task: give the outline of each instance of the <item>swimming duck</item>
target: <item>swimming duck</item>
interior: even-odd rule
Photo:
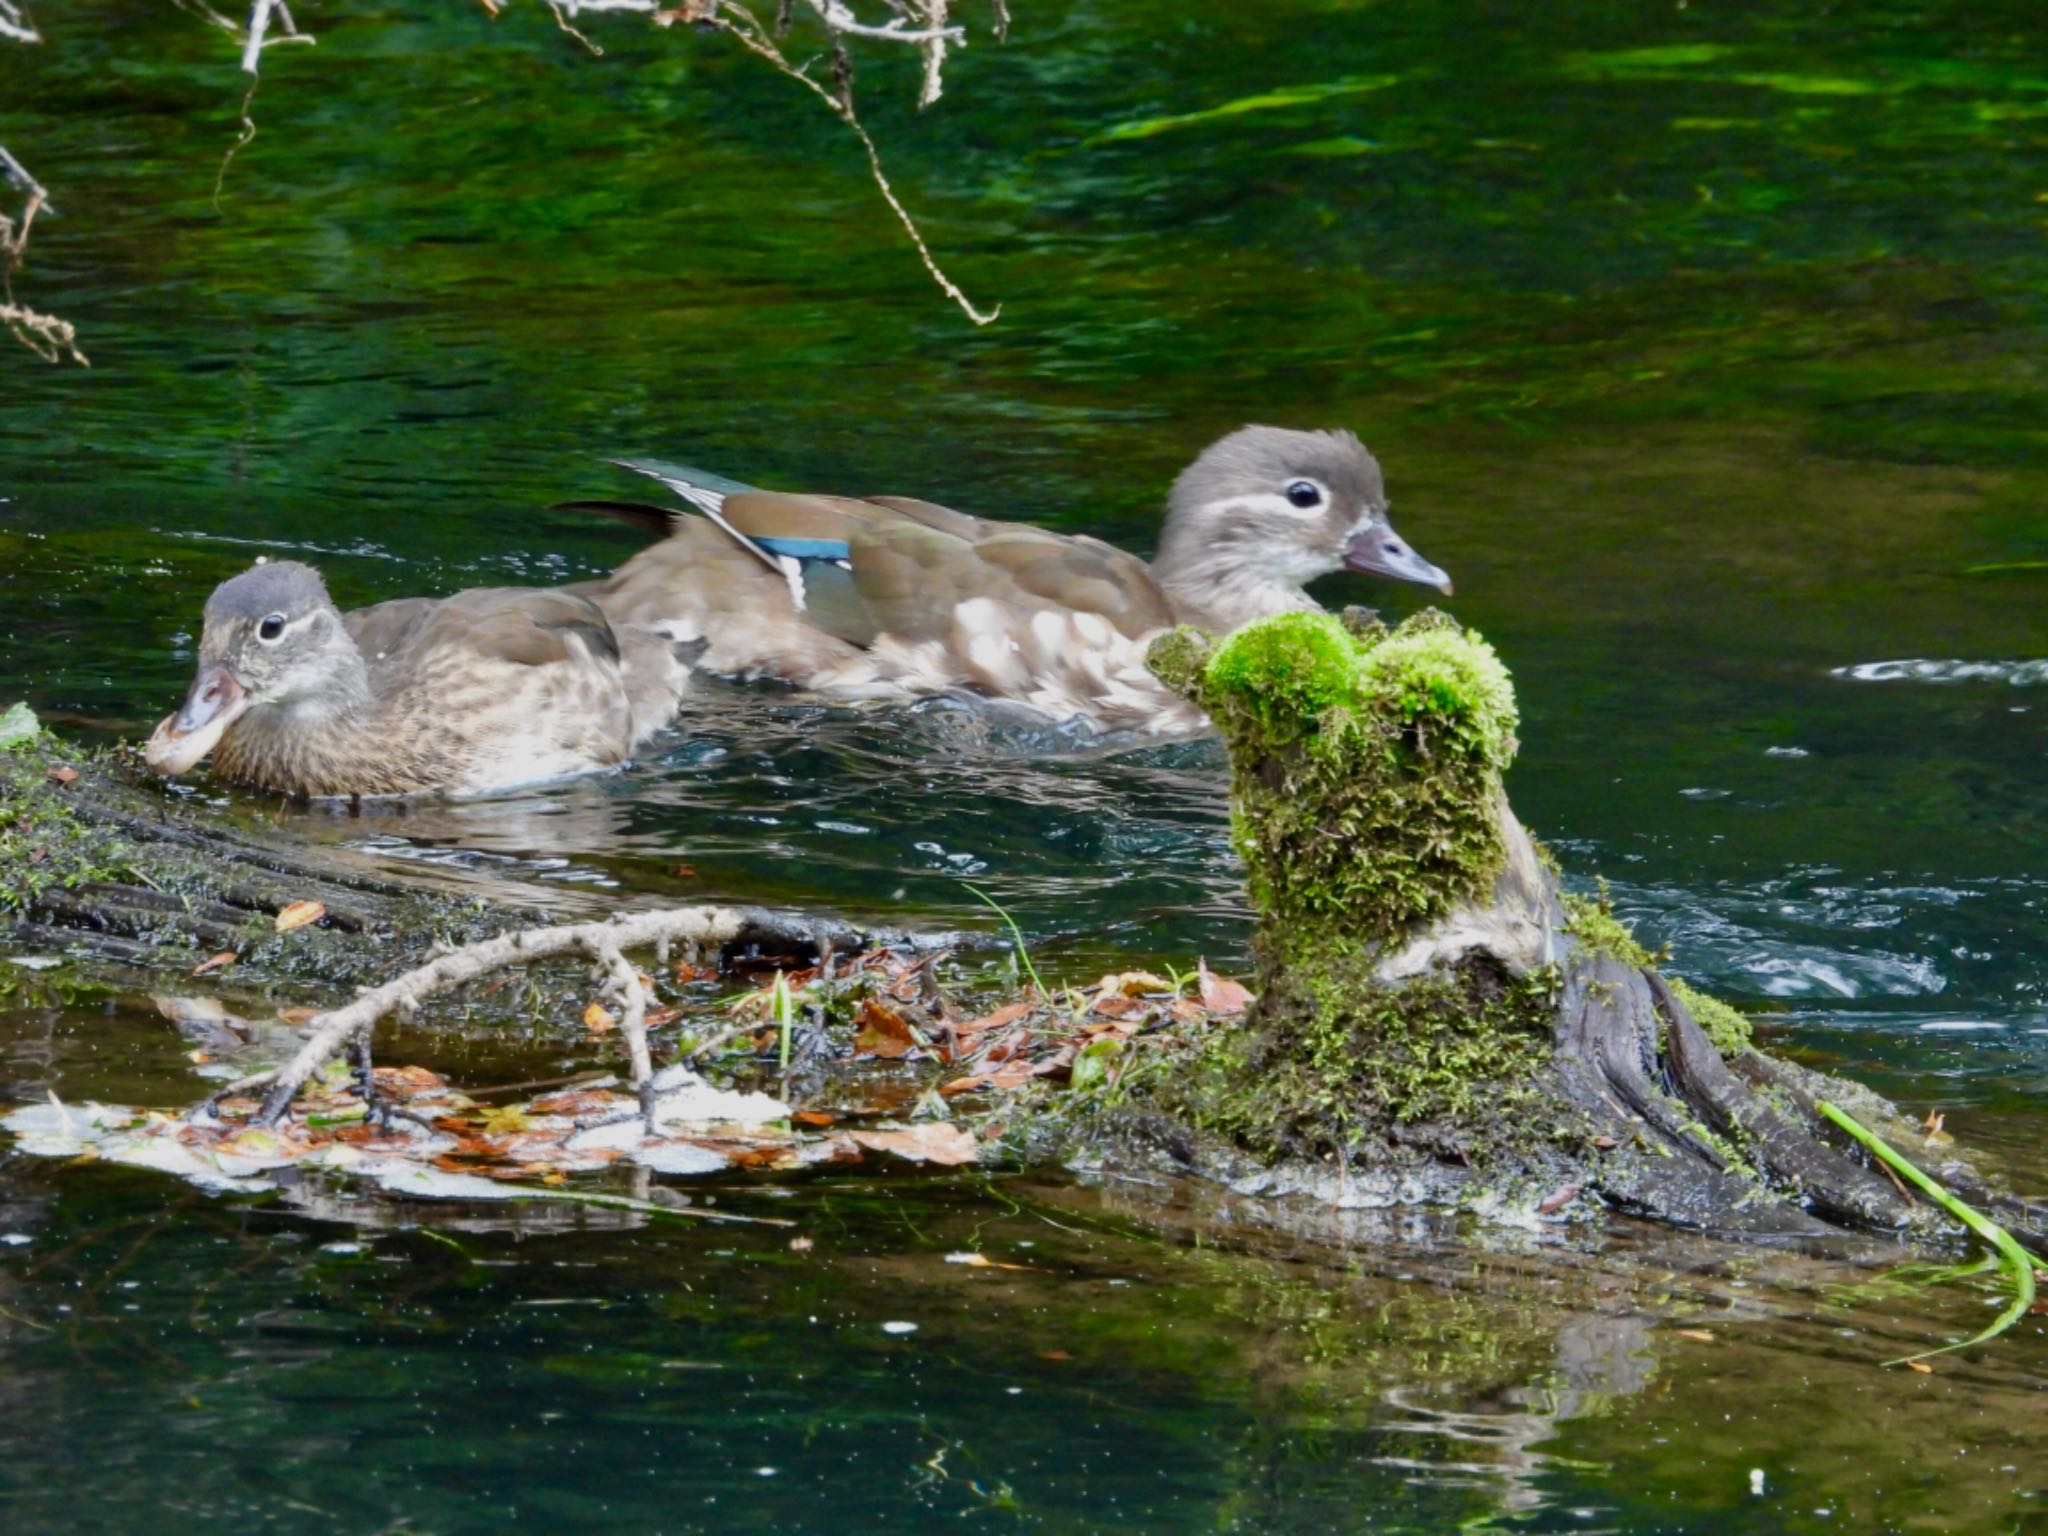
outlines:
[[[778,677],[811,690],[900,697],[957,691],[1019,702],[1054,720],[1163,733],[1201,728],[1203,716],[1152,678],[1142,659],[1152,637],[1179,623],[1223,634],[1263,615],[1317,607],[1304,583],[1344,568],[1452,590],[1449,578],[1393,531],[1379,464],[1352,433],[1249,426],[1212,443],[1174,482],[1157,554],[1150,563],[1094,538],[979,518],[914,498],[783,494],[652,459],[615,461],[664,483],[702,516],[631,502],[573,502],[668,528],[668,536],[625,563],[611,578],[579,587],[612,621],[706,644],[700,666],[735,677]]]
[[[618,764],[672,715],[688,677],[690,653],[659,636],[613,626],[588,599],[560,589],[478,588],[445,597],[394,600],[344,614],[336,609],[317,570],[300,562],[261,563],[219,585],[206,603],[197,675],[181,707],[158,726],[144,749],[149,767],[166,777],[188,772],[211,752],[215,773],[227,780],[301,796],[362,796],[422,793],[479,794]]]

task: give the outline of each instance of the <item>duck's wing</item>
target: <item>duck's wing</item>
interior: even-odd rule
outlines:
[[[1061,534],[1027,525],[976,520],[975,537],[968,539],[924,521],[901,517],[867,522],[849,538],[851,580],[880,631],[911,639],[930,639],[945,633],[960,605],[982,599],[994,606],[997,623],[1023,630],[1040,611],[1096,614],[1122,633],[1135,638],[1172,624],[1168,603],[1143,560],[1094,539]]]

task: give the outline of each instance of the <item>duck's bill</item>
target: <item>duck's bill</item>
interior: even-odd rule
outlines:
[[[217,744],[224,733],[249,707],[249,694],[226,667],[215,666],[200,672],[180,709],[160,723],[144,746],[144,759],[152,771],[163,776],[175,776],[192,770]]]
[[[1375,524],[1346,551],[1345,565],[1349,570],[1435,587],[1447,596],[1453,592],[1452,580],[1444,570],[1422,557],[1385,522]]]

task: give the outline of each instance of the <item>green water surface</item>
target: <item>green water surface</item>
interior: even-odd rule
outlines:
[[[43,45],[0,52],[0,138],[52,191],[16,293],[77,323],[90,371],[0,350],[0,689],[81,738],[138,737],[183,693],[204,593],[262,552],[317,560],[344,603],[605,569],[634,539],[549,503],[638,491],[601,459],[652,450],[775,486],[910,493],[1147,546],[1170,478],[1204,441],[1247,420],[1355,427],[1383,458],[1403,533],[1458,579],[1454,611],[1494,640],[1522,689],[1518,812],[1696,980],[1770,1013],[1771,1038],[1929,1109],[2041,1192],[2048,1078],[2048,796],[2048,19],[2036,4],[1584,4],[1014,0],[1015,30],[955,55],[941,105],[916,113],[914,59],[859,54],[864,114],[948,271],[1002,319],[976,330],[935,291],[865,179],[858,149],[814,101],[712,35],[586,15],[594,58],[536,8],[328,6],[299,16],[318,43],[268,52],[250,140],[215,186],[242,109],[233,45],[185,10],[133,1],[42,8]],[[1989,1290],[1857,1293],[1869,1252],[1788,1256],[1658,1246],[1638,1264],[1497,1233],[1448,1262],[1425,1230],[1217,1253],[1207,1224],[1090,1189],[926,1176],[729,1185],[718,1198],[796,1229],[507,1225],[365,1202],[254,1206],[122,1172],[0,1160],[0,1525],[11,1532],[183,1529],[883,1532],[973,1523],[1061,1531],[2048,1531],[2048,1349],[2039,1320],[1925,1378],[1875,1362],[1979,1327]],[[1245,922],[1212,744],[1095,747],[953,705],[885,712],[715,685],[631,772],[509,799],[356,818],[195,787],[302,833],[560,890],[565,905],[649,896],[805,902],[873,920],[989,931],[969,880],[1014,911],[1044,963],[1077,977],[1127,956],[1243,965]],[[7,1096],[179,1100],[196,1091],[179,1039],[143,995],[19,983],[0,1013]],[[547,1037],[406,1044],[469,1081],[547,1071],[584,1047]],[[1417,593],[1343,577],[1323,595],[1407,612]],[[947,1265],[971,1248],[1026,1269]]]

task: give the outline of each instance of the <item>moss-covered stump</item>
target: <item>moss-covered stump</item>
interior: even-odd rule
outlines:
[[[1929,1217],[1811,1110],[1816,1097],[1834,1097],[1896,1132],[1900,1120],[1872,1095],[1756,1053],[1741,1015],[1675,985],[1597,904],[1566,900],[1555,869],[1514,818],[1501,784],[1517,745],[1514,689],[1490,646],[1432,611],[1390,630],[1368,618],[1301,612],[1255,623],[1218,644],[1190,630],[1162,637],[1149,657],[1155,672],[1212,716],[1232,756],[1234,837],[1257,911],[1258,999],[1240,1026],[1210,1036],[1124,1094],[1121,1120],[1188,1162],[1246,1187],[1300,1189],[1346,1201],[1437,1201],[1525,1209],[1595,1193],[1613,1207],[1707,1228],[1758,1235],[1818,1234],[1840,1226],[1900,1230]]]

